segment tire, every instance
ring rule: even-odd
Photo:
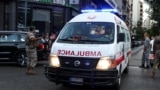
[[[26,66],[27,64],[27,56],[26,52],[19,52],[16,57],[17,64],[22,67]]]
[[[73,87],[73,86],[67,83],[63,83],[62,86],[65,87]]]
[[[127,66],[124,71],[125,74],[128,74],[129,70],[129,64],[128,62]]]
[[[116,83],[112,86],[113,90],[119,90],[120,89],[121,81],[121,75],[119,75],[119,77]]]
[[[153,63],[150,63],[150,67],[152,68],[153,67]]]
[[[119,77],[115,84],[112,86],[113,90],[119,90],[121,85],[121,65],[120,67],[120,71],[119,69],[118,77]]]

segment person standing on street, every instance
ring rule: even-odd
[[[54,31],[50,34],[48,43],[49,51],[50,53],[50,50],[52,46],[52,45],[55,40],[57,36],[55,31]]]
[[[153,52],[155,56],[155,58],[152,70],[151,75],[152,79],[154,77],[158,69],[158,68],[160,61],[160,35],[156,37],[154,41]]]
[[[27,73],[26,74],[30,75],[34,75],[37,73],[33,70],[37,63],[37,50],[36,49],[37,45],[36,45],[38,41],[39,40],[43,38],[41,37],[35,37],[34,33],[35,31],[34,27],[30,27],[29,29],[29,33],[28,31],[25,41],[26,39],[25,43],[26,41],[26,51],[28,59],[27,62]]]
[[[151,39],[150,43],[151,47],[149,58],[150,60],[150,64],[152,68],[153,65],[154,56],[153,52],[153,48],[155,37],[156,36],[152,36]]]
[[[150,53],[150,41],[149,36],[147,32],[145,32],[144,35],[145,40],[144,43],[144,47],[143,51],[142,62],[140,68],[144,68],[149,69],[150,65],[149,55]],[[145,61],[146,63],[147,66],[145,68]]]
[[[150,42],[151,48],[151,52],[149,53],[153,53],[153,48],[155,37],[156,36],[152,36],[151,38],[152,40]]]

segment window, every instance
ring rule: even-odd
[[[14,42],[18,41],[18,36],[15,34],[1,34],[0,37],[0,42]]]
[[[9,26],[10,22],[9,24],[9,18],[11,14],[8,13],[12,12],[10,10],[12,9],[8,9],[11,7],[9,7],[9,3],[5,3],[4,6],[4,30],[9,30]]]
[[[130,38],[129,31],[126,29],[122,27],[123,34],[124,32],[125,34],[125,42],[130,42]]]
[[[113,43],[114,39],[115,29],[114,23],[106,22],[73,22],[68,24],[61,30],[64,32],[60,33],[60,38],[59,36],[58,42],[62,42],[65,41],[65,42],[67,41],[68,43],[72,43],[72,41],[76,40],[77,42],[75,43],[83,43],[87,42],[88,43],[93,43],[100,44]]]
[[[127,41],[130,42],[131,40],[130,39],[130,35],[128,30],[127,33],[128,31],[127,36]]]
[[[25,19],[25,7],[23,6],[18,6],[17,11],[17,26],[18,28],[17,29],[21,31],[29,31],[27,30],[29,29],[25,28],[25,23],[28,28],[30,25],[31,27],[32,21],[32,13],[31,8],[28,7],[26,11],[27,11],[26,14],[26,22]],[[22,4],[17,4],[20,5]]]
[[[120,28],[117,24],[117,36],[120,32]]]
[[[27,34],[20,34],[20,36],[19,40],[23,42],[25,41],[26,35]]]
[[[59,7],[54,7],[54,11],[53,9],[52,14],[53,21],[52,19],[53,23],[52,28],[53,30],[51,31],[61,31],[59,30],[63,27],[64,23],[64,9]]]
[[[50,11],[49,10],[41,9],[33,9],[33,21],[37,21],[50,22]]]
[[[124,34],[125,32],[125,42],[127,42],[127,36],[126,33],[127,35],[126,31],[127,33],[126,28],[125,30],[122,26],[121,29]]]

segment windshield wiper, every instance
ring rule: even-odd
[[[71,39],[58,39],[58,41],[74,41]]]
[[[78,41],[82,41],[93,42],[100,42],[96,40],[91,40],[85,39],[87,40],[80,40]]]
[[[79,40],[77,41],[86,42],[93,42],[104,43],[108,43],[108,41],[104,41],[96,40]]]
[[[58,39],[58,41],[68,41],[75,42],[79,43],[77,42],[81,43],[79,42],[84,43],[93,43],[104,44],[108,44],[109,42],[110,41],[105,41],[93,40],[80,40],[82,39],[78,40],[68,39]]]

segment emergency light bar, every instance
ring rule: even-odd
[[[88,10],[81,10],[82,14],[83,13],[96,12],[112,12],[117,13],[118,12],[117,9],[104,9],[98,10],[90,9]]]

